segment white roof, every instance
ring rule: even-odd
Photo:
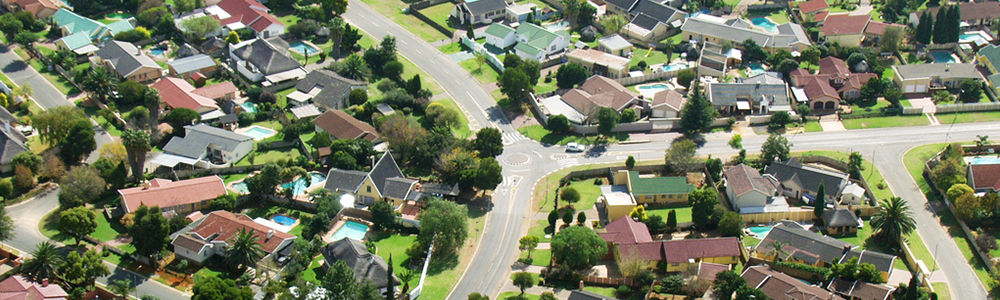
[[[201,117],[202,120],[210,120],[219,118],[225,115],[226,114],[222,111],[217,109],[202,114]]]
[[[644,76],[644,73],[641,71],[630,71],[629,73],[629,77],[639,77]]]
[[[282,225],[267,219],[261,218],[259,217],[252,220],[256,223],[263,225],[280,232],[285,233],[286,233],[292,229],[292,227]]]
[[[303,93],[297,90],[294,90],[293,92],[287,95],[287,98],[298,102],[305,102],[311,100],[313,97],[313,95]]]
[[[568,104],[563,101],[559,95],[542,99],[541,102],[549,112],[549,115],[563,115],[570,121],[581,125],[587,116],[578,111]]]
[[[635,201],[632,197],[627,191],[627,186],[612,186],[606,185],[600,187],[603,196],[607,202],[607,205],[611,206],[612,205],[618,206],[625,205],[636,205]]]
[[[190,158],[166,153],[162,153],[150,161],[151,163],[163,166],[170,167],[175,167],[178,163],[182,163],[190,165],[194,165],[199,160]]]
[[[305,77],[306,73],[304,69],[300,67],[301,68],[296,68],[286,71],[275,74],[270,75],[265,77],[269,82],[276,83],[281,82],[290,79],[296,78],[300,78]]]
[[[740,101],[737,101],[737,109],[742,110],[748,110],[750,109],[750,105],[749,101],[742,100],[738,100]]]
[[[792,87],[791,89],[794,96],[797,102],[804,102],[808,100],[808,96],[806,94],[803,88],[799,87]]]
[[[86,54],[94,52],[100,49],[96,46],[92,44],[89,44],[73,50],[74,53],[82,55],[82,54]]]
[[[313,104],[310,104],[296,107],[290,109],[293,114],[297,118],[304,118],[316,116],[320,115],[319,109]]]
[[[864,188],[854,183],[851,183],[851,184],[845,187],[842,193],[843,194],[847,194],[854,195],[859,197],[863,197],[865,193],[865,192]]]
[[[213,5],[205,8],[206,13],[208,14],[217,16],[220,19],[227,19],[227,18],[231,17],[231,15],[223,9],[217,5]]]

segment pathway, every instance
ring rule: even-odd
[[[837,115],[829,115],[824,117],[820,117],[819,123],[824,131],[846,131],[846,129],[841,121],[837,119]]]

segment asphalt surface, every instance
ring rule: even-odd
[[[528,140],[522,140],[505,146],[504,154],[497,158],[504,166],[505,183],[495,191],[492,210],[488,215],[483,235],[470,264],[448,298],[461,300],[474,291],[495,297],[508,278],[518,256],[517,240],[527,232],[527,222],[531,217],[531,193],[537,182],[549,173],[569,166],[605,162],[621,162],[630,154],[640,160],[661,159],[670,144],[663,142],[608,146],[605,152],[568,154],[564,147],[544,145]],[[878,166],[888,185],[896,195],[908,201],[918,225],[917,231],[927,246],[939,260],[937,264],[948,280],[954,299],[987,299],[985,290],[958,248],[930,210],[926,200],[902,163],[902,155],[916,145],[949,141],[969,141],[979,135],[1000,130],[1000,122],[947,125],[809,133],[787,136],[793,144],[793,151],[818,150],[858,151]],[[471,130],[486,126],[498,127],[506,136],[516,131],[501,113],[495,102],[475,78],[432,46],[361,2],[353,2],[343,16],[353,25],[378,38],[388,35],[396,36],[398,53],[409,59],[440,83],[470,119]],[[709,136],[698,154],[727,158],[737,153],[727,145],[728,138]],[[744,136],[744,148],[757,153],[767,136]]]

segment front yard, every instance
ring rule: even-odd
[[[557,145],[564,145],[573,142],[585,145],[593,145],[597,140],[597,135],[590,135],[584,136],[572,134],[560,134],[552,132],[541,125],[531,125],[518,128],[519,132],[529,138],[543,143]],[[625,133],[620,133],[615,136],[609,138],[611,143],[619,141],[627,140],[629,134]]]
[[[898,116],[869,118],[862,118],[843,120],[842,122],[845,128],[850,130],[855,129],[877,128],[894,127],[917,126],[929,125],[930,121],[923,115],[912,115],[910,116]]]
[[[412,15],[405,13],[402,9],[409,5],[399,0],[361,0],[375,10],[379,12],[427,42],[432,42],[444,39],[448,39],[449,37],[441,33],[426,23]]]

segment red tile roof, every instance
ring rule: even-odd
[[[173,77],[164,77],[150,87],[157,90],[162,100],[168,107],[175,108],[188,108],[196,111],[203,107],[208,107],[217,109],[219,108],[213,99],[208,98],[201,95],[190,93],[196,89],[185,80]]]
[[[772,299],[805,300],[843,300],[845,299],[824,289],[819,287],[810,285],[788,275],[771,269],[767,266],[753,266],[745,270],[741,276],[745,279],[750,287],[755,287],[759,289]]]
[[[989,189],[991,188],[995,191],[1000,191],[1000,164],[971,164],[969,167],[969,171],[973,186],[974,189]]]
[[[626,216],[612,222],[605,227],[605,231],[598,234],[607,242],[615,244],[630,244],[652,242],[652,238],[645,224],[634,220],[630,217]]]
[[[798,6],[801,12],[806,14],[815,12],[820,10],[829,8],[829,4],[824,0],[813,0],[801,3]]]
[[[886,28],[893,27],[897,27],[901,29],[905,29],[905,26],[898,24],[886,23],[878,21],[870,21],[868,25],[865,30],[865,33],[873,34],[878,35],[882,35]]]
[[[214,241],[229,241],[237,234],[240,229],[246,228],[247,231],[252,231],[258,238],[257,243],[261,245],[264,251],[268,253],[273,253],[284,240],[296,238],[290,234],[274,230],[264,225],[256,223],[248,216],[241,214],[236,214],[226,211],[215,211],[210,213],[203,219],[199,225],[190,231],[199,235],[204,238],[219,234],[209,242]],[[273,237],[267,238],[268,232],[273,232]]]
[[[713,282],[717,274],[727,270],[731,270],[729,265],[716,264],[714,263],[700,262],[697,275],[699,280],[704,280],[709,282]]]
[[[829,75],[810,75],[801,77],[797,81],[798,83],[803,89],[809,99],[814,99],[826,96],[839,100],[840,96],[833,87],[829,85]]]
[[[0,282],[0,300],[63,300],[68,299],[68,295],[58,284],[52,283],[44,283],[35,282],[21,275],[14,275]]]
[[[223,98],[227,94],[234,94],[238,92],[237,86],[236,88],[232,81],[226,81],[214,85],[206,86],[196,89],[190,92],[192,93],[203,96],[210,99],[216,99]]]
[[[814,22],[824,22],[828,15],[829,15],[829,11],[825,11],[817,13],[813,19]]]
[[[37,16],[37,14],[46,8],[51,9],[54,11],[61,7],[51,0],[15,0],[10,2],[13,4],[16,4],[26,10]]]
[[[817,63],[820,69],[819,74],[829,75],[833,78],[845,78],[852,73],[851,72],[846,63],[846,62],[838,58],[832,56],[828,56],[821,59]]]
[[[741,243],[734,237],[721,238],[693,239],[685,240],[655,241],[631,244],[614,244],[619,247],[620,255],[625,256],[635,256],[647,260],[664,260],[669,263],[685,263],[692,262],[692,260],[717,257],[732,257],[741,255]]]
[[[173,181],[162,179],[154,179],[138,187],[118,190],[121,200],[126,212],[132,212],[141,205],[156,206],[163,208],[196,203],[206,200],[210,200],[228,193],[221,178],[215,175],[211,176],[178,181]]]
[[[851,16],[851,15],[842,14],[840,15],[829,15],[826,19],[823,26],[819,29],[826,35],[841,35],[858,34],[863,33],[870,19],[870,15]]]
[[[671,107],[675,111],[680,111],[687,100],[684,96],[677,92],[671,89],[661,91],[654,94],[650,107],[656,107],[661,105],[665,105]]]
[[[370,141],[376,140],[379,136],[377,130],[370,125],[355,118],[349,114],[341,110],[330,110],[315,118],[312,122],[317,126],[337,139],[352,139],[363,138]]]
[[[725,171],[725,176],[727,184],[732,188],[736,197],[742,196],[748,192],[755,190],[766,195],[772,195],[777,188],[778,184],[777,181],[770,177],[764,177],[755,169],[745,164],[741,164],[730,168]]]
[[[222,26],[238,22],[259,32],[262,31],[272,24],[284,24],[275,17],[269,13],[269,9],[265,6],[254,0],[222,0],[217,5],[228,13],[231,17],[224,19],[219,19]]]
[[[193,72],[190,77],[191,79],[196,81],[200,79],[207,79],[207,77],[203,74],[200,72]]]
[[[990,19],[994,18],[998,15],[1000,15],[1000,3],[993,1],[984,1],[980,2],[961,2],[958,4],[961,13],[960,18],[961,21],[973,21],[983,19]],[[937,12],[940,8],[940,6],[926,9],[931,13],[932,16],[936,16]],[[918,16],[922,14],[922,11],[916,13]]]

